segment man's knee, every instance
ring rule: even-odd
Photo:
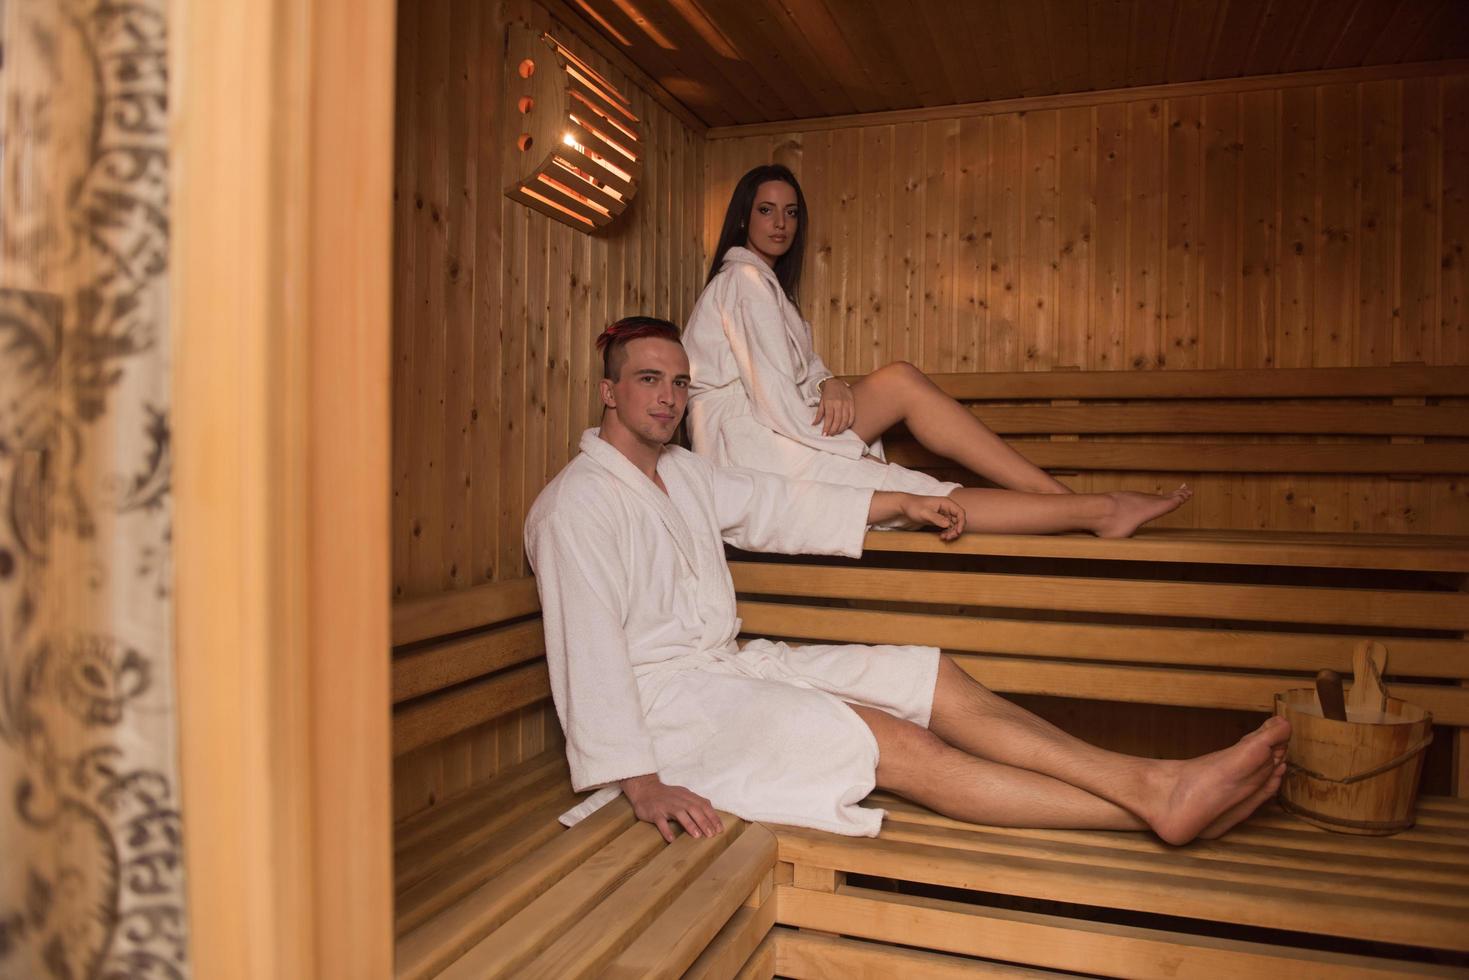
[[[978,684],[950,655],[941,653],[939,659],[939,667],[936,679],[935,697]]]
[[[879,773],[891,776],[907,768],[923,769],[949,747],[944,741],[928,729],[875,708],[860,705],[848,704],[868,726],[877,741],[879,750]]]

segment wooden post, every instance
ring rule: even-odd
[[[390,228],[395,6],[392,0],[261,0],[251,3],[171,0],[175,270],[172,311],[175,349],[177,666],[191,957],[196,975],[217,978],[337,976],[388,977],[392,961],[389,788],[388,427]]]

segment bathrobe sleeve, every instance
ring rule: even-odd
[[[723,328],[755,419],[768,428],[819,451],[858,460],[869,448],[850,428],[835,436],[825,436],[814,422],[814,404],[806,402],[815,385],[809,385],[810,392],[803,392],[797,380],[800,364],[788,338],[782,310],[770,284],[753,269],[738,269],[731,277],[729,305],[722,313]],[[812,380],[831,373],[816,359],[823,372]]]
[[[802,394],[808,405],[813,406],[820,402],[821,391],[817,386],[825,379],[834,376],[834,372],[828,368],[817,352],[813,349],[808,362],[805,376],[807,380],[800,386]]]
[[[716,514],[724,541],[744,550],[790,554],[816,554],[861,557],[873,490],[818,482],[792,480],[773,474],[745,469],[712,468]]]
[[[627,578],[620,564],[614,529],[599,520],[569,520],[564,510],[541,521],[528,536],[541,601],[547,661],[552,692],[565,735],[572,782],[577,791],[657,771],[657,765],[629,655],[625,623],[629,597]]]

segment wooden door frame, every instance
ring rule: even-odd
[[[389,536],[391,176],[396,4],[391,0],[169,0],[173,259],[171,296],[174,369],[176,636],[181,777],[192,967],[198,977],[387,977],[392,967],[389,709]]]

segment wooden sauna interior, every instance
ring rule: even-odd
[[[1048,372],[1415,365],[1469,367],[1469,61],[1469,9],[1454,0],[1336,3],[1265,0],[1069,0],[895,4],[879,0],[754,0],[742,5],[638,0],[400,0],[398,8],[393,227],[391,584],[395,604],[526,577],[522,518],[539,489],[575,453],[580,431],[597,420],[595,336],[610,319],[641,312],[684,322],[699,291],[730,188],[745,169],[774,160],[801,178],[812,212],[802,304],[822,355],[837,373],[858,374],[901,358],[931,372]],[[608,231],[590,236],[524,208],[503,194],[518,121],[504,103],[506,26],[517,21],[554,35],[626,92],[643,125],[649,155],[634,204]],[[1150,488],[1189,478],[1197,495],[1164,526],[1469,534],[1469,485],[1461,478],[1116,473],[1067,478],[1075,486]],[[523,704],[505,716],[394,758],[393,817],[401,820],[559,742],[541,663],[524,667]],[[1174,754],[1201,750],[1252,723],[1249,715],[1027,698],[1029,706],[1121,749]]]

